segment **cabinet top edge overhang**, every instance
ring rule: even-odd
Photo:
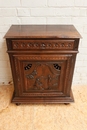
[[[11,25],[10,29],[8,31],[4,37],[4,38],[8,39],[6,38],[48,38],[46,39],[50,38],[52,39],[67,38],[77,38],[75,39],[80,38],[82,38],[80,34],[76,29],[74,26],[75,25]]]

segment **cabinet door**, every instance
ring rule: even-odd
[[[27,54],[24,55],[20,54],[16,54],[12,56],[13,61],[12,66],[14,70],[13,73],[13,75],[15,75],[14,79],[15,91],[15,96],[28,97],[46,97],[65,96],[69,96],[70,92],[70,88],[69,81],[71,73],[72,63],[71,65],[72,59],[73,59],[71,54],[69,55],[66,54],[62,55],[58,54],[60,55],[52,54],[42,54],[44,55],[39,54],[35,54],[31,55]]]

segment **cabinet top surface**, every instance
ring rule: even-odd
[[[73,25],[12,25],[4,37],[5,38],[81,38],[81,36],[78,31],[77,31]]]

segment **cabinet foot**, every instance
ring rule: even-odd
[[[71,103],[64,103],[65,105],[69,105]]]
[[[16,103],[17,107],[18,106],[22,103]]]

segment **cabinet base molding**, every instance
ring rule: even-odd
[[[59,103],[63,103],[67,104],[75,102],[74,101],[74,99],[72,91],[71,92],[69,97],[63,96],[65,97],[37,97],[39,98],[34,97],[36,98],[32,97],[33,98],[27,97],[16,97],[15,94],[12,100],[12,103],[19,104],[17,105],[22,104],[47,104],[45,103],[50,104],[54,104],[55,102],[55,104]]]

